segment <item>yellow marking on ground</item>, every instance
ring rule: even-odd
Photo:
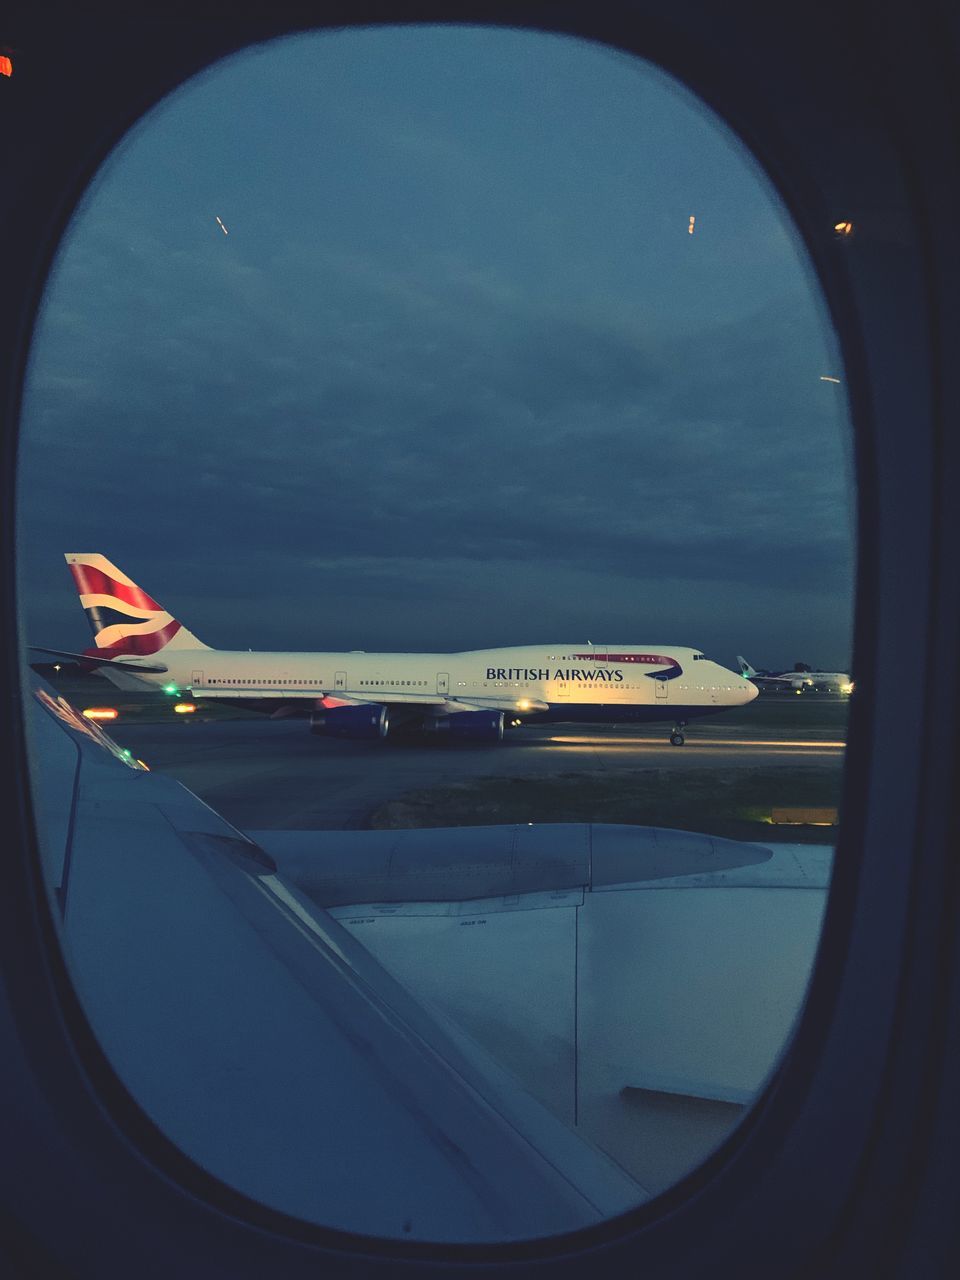
[[[846,743],[842,741],[809,739],[803,740],[777,739],[762,740],[756,739],[720,739],[688,737],[687,744],[691,746],[753,747],[768,748],[845,750]],[[614,748],[632,748],[638,746],[668,746],[668,739],[659,737],[613,738],[599,738],[551,736],[548,741],[554,744]]]
[[[771,822],[776,825],[782,824],[793,825],[822,825],[831,826],[837,824],[839,820],[838,808],[834,807],[776,807],[771,809]]]

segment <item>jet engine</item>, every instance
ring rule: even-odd
[[[479,710],[477,711],[466,711],[438,717],[425,723],[425,727],[429,732],[447,737],[452,740],[493,742],[502,740],[504,728],[504,712]]]
[[[311,733],[319,735],[360,739],[385,738],[389,729],[388,708],[375,704],[360,704],[318,709],[311,714]]]

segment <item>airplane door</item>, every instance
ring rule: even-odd
[[[341,691],[345,691],[346,687],[346,673],[343,671],[339,671],[335,673],[335,690]]]
[[[195,670],[192,672],[191,683],[191,687],[195,689],[203,685],[203,674],[202,670]]]
[[[655,679],[656,693],[656,699],[666,701],[668,697],[669,682],[662,679]]]
[[[445,695],[449,693],[449,673],[437,673],[437,693]]]

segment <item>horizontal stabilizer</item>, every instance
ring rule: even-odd
[[[166,666],[161,664],[149,664],[134,660],[123,660],[107,657],[101,657],[85,653],[66,651],[41,646],[29,645],[31,651],[69,659],[94,666],[99,665],[125,669],[137,672],[154,673],[165,673],[170,669]]]

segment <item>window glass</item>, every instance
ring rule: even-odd
[[[25,635],[75,658],[29,654],[35,673],[79,709],[112,708],[109,734],[149,772],[74,740],[57,752],[49,716],[31,737],[43,858],[76,986],[104,1048],[144,1111],[204,1170],[273,1208],[328,1226],[404,1240],[495,1240],[564,1232],[641,1203],[673,1184],[733,1131],[788,1045],[815,953],[835,843],[849,697],[853,546],[846,396],[835,336],[798,237],[765,176],[729,131],[681,86],[644,61],[576,40],[521,31],[435,27],[308,34],[248,50],[210,69],[145,117],[102,167],[62,243],[36,333],[23,413],[18,523]],[[322,661],[322,674],[263,678],[271,651],[293,670]]]

